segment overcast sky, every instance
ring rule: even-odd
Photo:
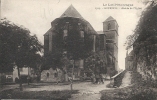
[[[119,32],[118,30],[119,36],[119,43],[118,47],[119,49],[118,53],[119,57],[118,61],[120,69],[124,69],[125,67],[125,61],[126,51],[124,46],[123,46],[125,42],[128,35],[133,34],[133,31],[135,28],[139,19],[139,16],[142,10],[143,9],[121,9],[121,7],[129,7],[127,6],[111,6],[112,3],[113,4],[128,4],[133,5],[132,8],[136,7],[137,8],[144,8],[144,6],[140,0],[2,0],[2,4],[1,15],[2,18],[5,17],[13,22],[17,24],[22,25],[29,29],[32,33],[36,34],[41,42],[43,43],[44,38],[43,35],[51,26],[51,21],[52,21],[56,18],[61,16],[68,7],[72,4],[76,9],[82,16],[85,19],[91,23],[91,24],[96,31],[104,30],[103,29],[103,27],[102,22],[106,20],[109,16],[111,16],[117,20],[119,27]],[[98,9],[97,11],[98,6],[99,8],[110,7],[118,7],[118,9]],[[110,6],[103,6],[103,4],[109,4]]]

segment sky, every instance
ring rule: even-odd
[[[112,16],[117,22],[119,26],[118,33],[119,35],[118,40],[119,38],[118,45],[118,62],[119,68],[124,69],[125,67],[126,48],[124,44],[128,35],[133,34],[133,32],[138,22],[141,12],[144,8],[144,4],[139,0],[1,0],[1,18],[5,17],[9,20],[15,23],[15,24],[22,25],[27,28],[34,34],[36,34],[38,38],[41,42],[43,45],[44,41],[44,37],[43,36],[48,30],[51,26],[51,22],[55,19],[61,16],[68,7],[72,4],[76,9],[82,16],[85,19],[91,24],[96,31],[101,31],[103,30],[103,26],[102,22],[106,20],[109,16]],[[109,7],[117,7],[117,9],[102,9]],[[128,7],[133,9],[121,9],[123,8],[121,7],[126,8]],[[131,5],[129,6],[121,5],[123,4]]]

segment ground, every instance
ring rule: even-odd
[[[71,92],[72,96],[67,96],[70,97],[69,100],[98,100],[102,99],[102,95],[101,91],[111,91],[111,94],[116,89],[114,88],[109,88],[105,87],[110,83],[110,80],[107,80],[103,83],[105,84],[94,84],[90,82],[74,82],[73,86],[73,90],[78,90],[78,92],[76,93],[72,93]],[[30,93],[36,93],[41,94],[39,93],[44,93],[44,91],[49,94],[50,93],[52,93],[54,91],[63,91],[62,93],[67,94],[64,91],[66,91],[70,93],[69,91],[71,90],[70,85],[71,84],[59,83],[60,84],[52,83],[32,83],[28,86],[27,84],[23,84],[23,92],[29,93],[30,96]],[[126,72],[122,81],[122,86],[124,86],[120,88],[127,87],[130,85],[131,78],[131,74],[130,72]],[[0,91],[4,91],[4,90],[17,88],[20,86],[17,84],[13,84],[15,85],[8,85],[3,87]],[[107,93],[110,95],[110,92]]]
[[[130,85],[131,85],[131,78],[132,80],[131,75],[132,72],[131,71],[127,71],[125,74],[123,80],[122,78],[122,83],[120,87],[126,87]]]
[[[109,89],[111,88],[106,88],[106,85],[110,83],[110,81],[105,81],[105,83],[103,84],[93,84],[90,82],[77,82],[73,84],[73,90],[79,90],[77,94],[73,94],[72,96],[73,97],[68,100],[99,100],[101,97],[100,91]],[[24,89],[23,87],[23,91],[28,91],[26,92],[31,91],[31,92],[34,91],[56,91],[60,90],[61,91],[65,90],[69,90],[71,89],[69,83],[68,85],[66,84],[58,83],[60,84],[52,83],[34,83],[29,86],[26,84],[23,85]],[[6,87],[5,85],[2,90],[9,89],[18,88],[19,85],[15,84],[16,85],[9,85]]]
[[[106,88],[106,85],[110,83],[110,81],[105,81],[105,83],[103,84],[98,84],[86,83],[78,85],[77,86],[79,90],[79,93],[78,94],[74,94],[73,93],[72,98],[68,99],[71,100],[100,100],[101,96],[101,95],[100,91],[104,90],[108,90],[112,88]]]

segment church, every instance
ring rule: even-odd
[[[69,59],[74,59],[74,78],[76,78],[76,79],[80,76],[82,71],[84,70],[86,63],[85,59],[88,57],[89,53],[94,52],[92,53],[97,52],[101,55],[104,60],[105,58],[105,62],[103,62],[103,65],[107,70],[108,75],[112,70],[118,71],[118,26],[119,28],[117,21],[112,17],[111,16],[106,19],[103,23],[103,31],[95,31],[91,24],[85,19],[81,16],[81,14],[72,6],[74,5],[70,5],[61,16],[57,18],[51,22],[51,27],[44,35],[44,56],[46,57],[50,55],[54,55],[59,53],[60,52]],[[56,58],[57,59],[58,55]]]

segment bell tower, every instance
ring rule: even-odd
[[[106,48],[108,55],[109,53],[111,57],[110,58],[112,57],[111,61],[113,62],[109,64],[108,63],[108,67],[111,67],[117,71],[118,70],[117,66],[118,68],[118,35],[119,37],[118,32],[118,27],[119,27],[116,20],[112,17],[111,16],[107,18],[103,23],[103,32],[105,33],[106,37]]]

